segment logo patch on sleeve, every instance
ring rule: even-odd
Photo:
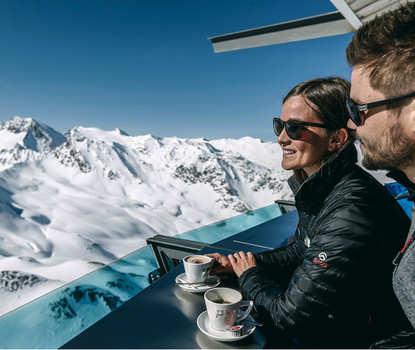
[[[325,252],[321,252],[318,256],[321,261],[325,261],[327,258],[327,254]]]
[[[327,258],[327,254],[325,252],[321,252],[320,254],[319,252],[318,259],[316,256],[313,260],[314,263],[319,265],[323,267],[323,268],[327,268],[328,266],[328,264],[324,262]]]

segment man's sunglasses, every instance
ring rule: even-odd
[[[307,122],[302,122],[293,120],[283,121],[279,118],[273,118],[273,128],[276,135],[279,136],[282,132],[284,127],[289,138],[293,140],[299,140],[302,136],[302,132],[305,126],[313,126],[323,128],[329,128],[324,124],[315,123]]]
[[[361,114],[364,112],[379,106],[387,105],[388,104],[411,97],[415,96],[415,92],[407,95],[392,98],[366,104],[357,105],[353,100],[349,99],[346,100],[347,107],[350,115],[350,119],[353,121],[356,126],[359,126],[362,122]]]

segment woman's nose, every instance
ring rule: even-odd
[[[288,140],[291,140],[288,136],[285,129],[284,127],[280,134],[277,138],[277,142],[280,144],[286,143],[290,141]]]

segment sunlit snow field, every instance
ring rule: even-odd
[[[281,168],[281,151],[277,143],[250,138],[214,140],[196,139],[163,138],[150,135],[130,136],[120,130],[106,131],[94,128],[75,127],[63,135],[34,120],[16,117],[0,125],[0,240],[0,315],[13,309],[43,294],[124,256],[146,245],[146,239],[157,234],[174,235],[273,204],[276,199],[293,199],[286,181],[291,174]],[[381,182],[388,181],[382,173],[375,173]]]
[[[132,137],[119,130],[105,131],[93,128],[76,127],[63,135],[36,121],[16,117],[0,126],[1,145],[0,158],[0,282],[1,314],[144,246],[147,238],[157,234],[174,235],[252,210],[272,204],[275,199],[288,199],[291,195],[285,181],[290,174],[279,167],[281,156],[277,144],[247,137],[237,140],[218,140],[161,138],[150,135]]]

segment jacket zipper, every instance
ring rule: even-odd
[[[403,256],[403,255],[408,248],[414,240],[415,238],[415,231],[414,231],[410,238],[407,241],[404,246],[401,250],[397,255],[393,261],[393,264],[396,266],[398,266]]]

